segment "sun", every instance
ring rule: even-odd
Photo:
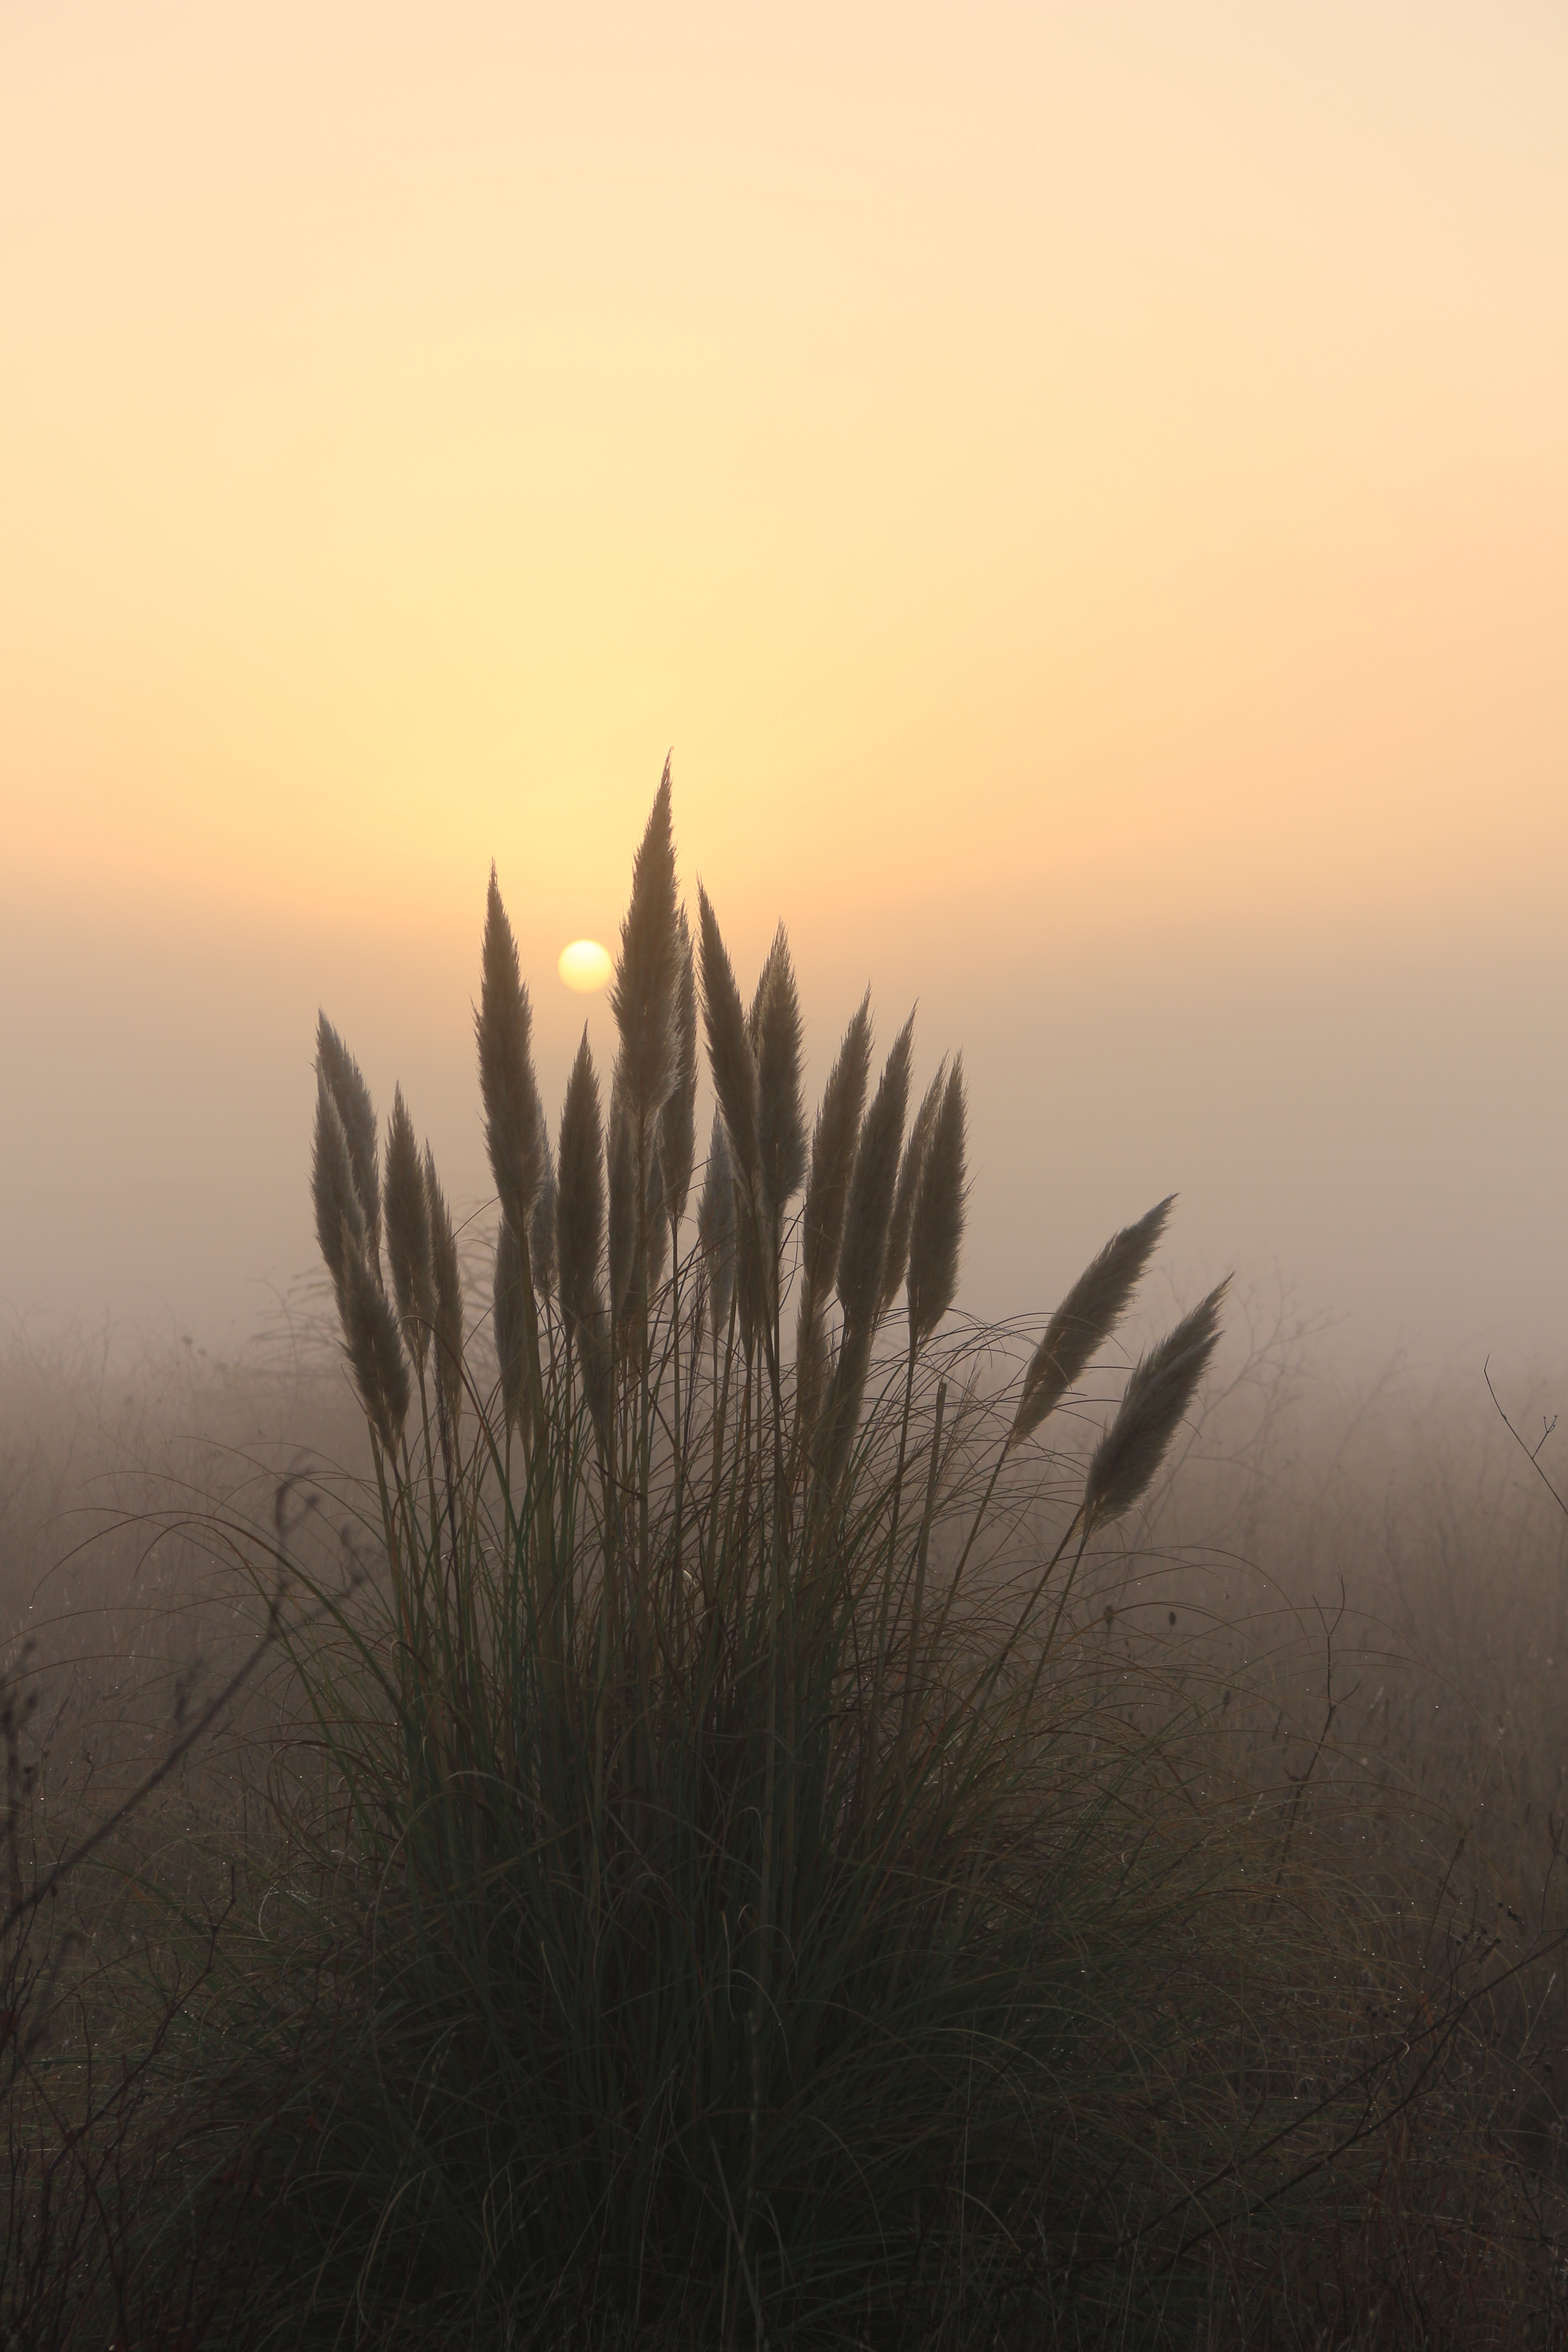
[[[559,974],[568,987],[577,992],[592,992],[603,988],[613,975],[611,959],[604,947],[593,940],[582,939],[568,944],[562,951],[558,960]]]

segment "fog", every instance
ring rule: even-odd
[[[868,982],[885,1045],[917,998],[920,1068],[964,1051],[973,1183],[962,1297],[981,1316],[1047,1311],[1106,1234],[1172,1190],[1181,1196],[1162,1277],[1184,1298],[1228,1271],[1312,1327],[1335,1361],[1479,1372],[1487,1353],[1532,1362],[1568,1334],[1568,1097],[1561,1083],[1568,834],[1568,47],[1561,11],[1333,6],[1263,16],[1229,0],[920,17],[874,5],[766,18],[499,9],[321,12],[290,5],[6,17],[0,28],[0,1308],[16,1326],[237,1350],[313,1267],[307,1179],[317,1008],[347,1036],[384,1114],[400,1080],[456,1203],[488,1214],[470,1030],[485,883],[495,858],[533,997],[541,1080],[555,1106],[584,1012],[606,1070],[609,1014],[558,982],[560,947],[616,930],[667,747],[683,887],[705,881],[745,980],[784,920],[801,980],[814,1083]]]
[[[955,971],[952,941],[889,929],[845,947],[853,915],[791,929],[805,1005],[810,1085],[818,1088],[845,1020],[868,981],[884,1046],[915,1000],[920,1070],[961,1046],[968,1073],[973,1185],[960,1302],[984,1318],[1047,1311],[1107,1234],[1171,1190],[1180,1196],[1161,1278],[1183,1300],[1233,1268],[1242,1288],[1314,1325],[1330,1360],[1479,1375],[1488,1352],[1519,1369],[1553,1354],[1568,1337],[1568,1260],[1560,1210],[1568,1156],[1568,1094],[1552,1077],[1561,1055],[1562,948],[1558,941],[1423,943],[1393,958],[1363,941],[1272,956],[1257,941],[1106,937],[1100,954],[1005,943]],[[384,1117],[399,1081],[454,1200],[484,1228],[495,1216],[481,1138],[471,1023],[486,863],[476,844],[473,921],[422,944],[417,962],[393,939],[238,925],[175,936],[153,924],[74,932],[13,914],[5,946],[5,1097],[11,1108],[0,1244],[0,1300],[34,1335],[64,1327],[117,1337],[129,1349],[174,1337],[231,1356],[317,1266],[308,1186],[316,1008],[323,1006],[359,1055]],[[558,940],[522,934],[542,1085],[554,1117],[584,1013],[605,1074],[614,1050],[607,1002],[570,996],[552,970]],[[759,965],[772,925],[727,924],[743,984]],[[687,877],[701,854],[682,843]]]

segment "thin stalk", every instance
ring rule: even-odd
[[[979,1692],[992,1689],[1012,1649],[1024,1630],[1043,1591],[1083,1517],[1083,1506],[1081,1502],[1041,1574],[1025,1607],[997,1657],[988,1665],[973,1688],[963,1712],[969,1713]],[[1060,1598],[1031,1686],[1033,1690],[1059,1623],[1090,1530],[1086,1526]]]
[[[767,1685],[764,1729],[764,1787],[758,1913],[761,1945],[751,2028],[752,2105],[742,2249],[749,2239],[760,2132],[762,2020],[767,1998],[773,1922],[773,1867],[777,1759],[777,1729],[785,1513],[783,1408],[780,1361],[780,1237],[776,1229],[769,1234],[770,1260],[763,1336],[772,1406],[773,1507],[768,1554],[770,1575],[767,1600]],[[794,1784],[788,1775],[788,1794],[793,1822]],[[788,1856],[793,1864],[793,1835],[788,1840]],[[763,1433],[758,1414],[759,1455]]]
[[[672,1356],[674,1454],[673,1545],[674,1576],[677,1590],[680,1587],[683,1565],[682,1547],[685,1459],[686,1451],[681,1426],[680,1396],[680,1267],[678,1251],[679,1221],[672,1211],[670,1221],[670,1308],[673,1337]]]
[[[939,1472],[941,1445],[948,1383],[944,1378],[938,1387],[924,1505],[917,1546],[917,1561],[909,1644],[909,1665],[900,1713],[900,1721],[895,1757],[895,1772],[900,1778],[906,1766],[915,1677],[918,1669],[920,1628]]]
[[[554,1519],[553,1469],[539,1339],[537,1308],[531,1268],[530,1240],[526,1223],[516,1237],[520,1255],[524,1330],[530,1385],[530,1426],[521,1432],[531,1496],[531,1522],[542,1516],[547,1551]],[[554,1611],[554,1591],[540,1591],[536,1567],[533,1581],[535,1604],[542,1623],[552,1628]],[[534,1454],[538,1454],[542,1473],[538,1491],[533,1486]],[[550,1635],[546,1633],[545,1646],[548,1656]]]
[[[956,1595],[968,1559],[991,1501],[1010,1446],[1010,1437],[1003,1442],[952,1578],[932,1636],[933,1649],[940,1643],[952,1601]]]
[[[872,1698],[866,1739],[862,1753],[868,1773],[874,1771],[887,1654],[889,1612],[911,1406],[917,1349],[912,1328],[907,1359],[895,1480],[893,1488],[887,1559],[883,1576],[873,1672]]]
[[[1085,1517],[1082,1532],[1050,1626],[1031,1679],[1027,1704],[1031,1703],[1044,1665],[1053,1650],[1057,1633],[1091,1530],[1090,1522]],[[1058,1556],[1079,1517],[1084,1517],[1081,1504],[1058,1549]]]

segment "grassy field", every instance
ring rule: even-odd
[[[982,1330],[956,1303],[965,1190],[963,1066],[946,1060],[917,1103],[907,1029],[876,1066],[868,1006],[853,1016],[814,1125],[801,1099],[799,1014],[783,933],[747,1008],[708,903],[687,931],[662,793],[638,857],[616,981],[620,1053],[605,1104],[584,1047],[552,1146],[531,1080],[526,994],[493,886],[478,1024],[481,1086],[500,1205],[458,1234],[400,1096],[380,1127],[347,1047],[322,1024],[313,1183],[326,1273],[237,1364],[13,1341],[0,1373],[5,1892],[0,2011],[5,2116],[0,2345],[197,2345],[1550,2346],[1565,2340],[1563,1757],[1553,1697],[1565,1651],[1568,1519],[1528,1452],[1564,1381],[1494,1367],[1511,1435],[1482,1380],[1335,1387],[1326,1338],[1215,1293],[1133,1360],[1117,1335],[1153,1264],[1170,1204],[1114,1237],[1048,1318]],[[699,1147],[700,1013],[718,1113]]]

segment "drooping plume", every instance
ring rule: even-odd
[[[327,1087],[342,1124],[368,1261],[378,1280],[380,1276],[380,1198],[376,1119],[369,1090],[356,1060],[321,1011],[319,1014],[317,1067],[319,1081]]]
[[[621,1039],[616,1073],[629,1117],[644,1133],[658,1116],[677,1083],[679,1059],[678,1011],[679,955],[668,759],[634,865],[631,900],[621,928],[621,944],[610,1001]]]
[[[1010,1448],[1029,1437],[1080,1377],[1123,1314],[1165,1227],[1175,1195],[1158,1202],[1143,1218],[1115,1234],[1079,1277],[1054,1314],[1026,1371],[1008,1444]]]
[[[1134,1367],[1115,1418],[1098,1444],[1087,1476],[1083,1507],[1086,1534],[1123,1514],[1134,1505],[1150,1484],[1219,1340],[1219,1307],[1228,1287],[1228,1276]]]
[[[542,1128],[537,1087],[531,1058],[531,1005],[521,976],[516,945],[491,865],[482,954],[481,1003],[475,1018],[487,1147],[500,1203],[520,1238],[528,1233],[530,1215],[545,1174],[537,1148]]]
[[[934,1330],[955,1297],[966,1199],[965,1141],[965,1103],[961,1055],[954,1057],[924,1148],[911,1221],[909,1247],[908,1301],[911,1344],[920,1348]]]
[[[384,1193],[384,1217],[388,1260],[404,1342],[417,1370],[423,1373],[435,1319],[436,1296],[428,1202],[416,1138],[399,1086],[395,1090],[387,1146]]]

